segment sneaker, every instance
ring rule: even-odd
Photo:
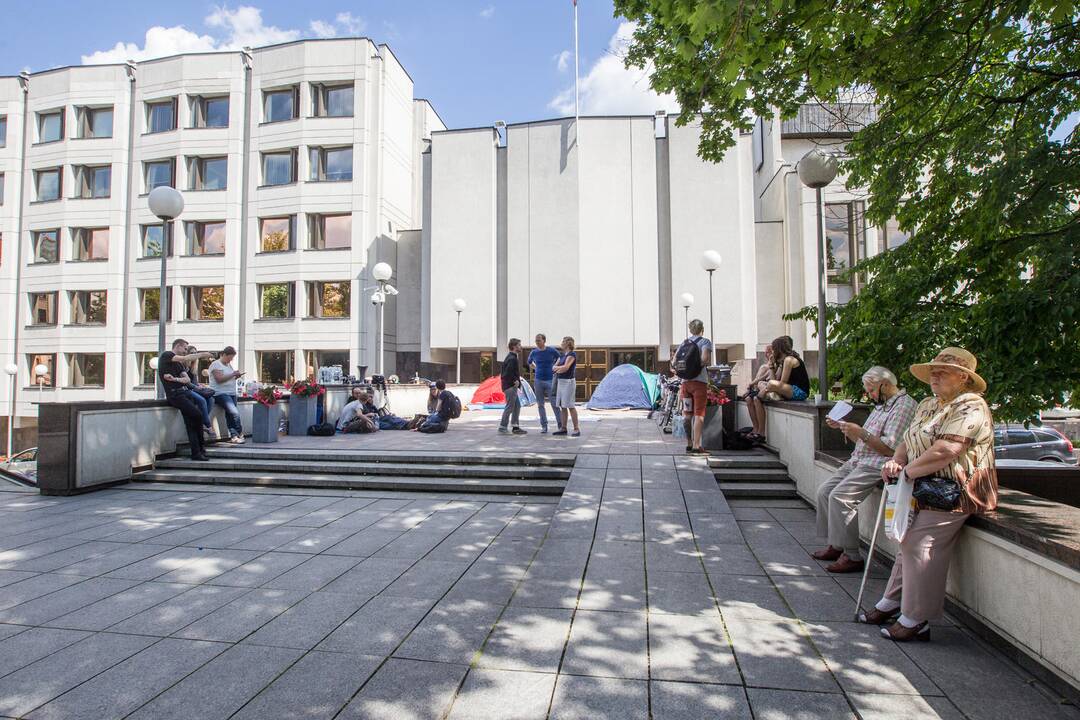
[[[245,444],[245,439],[241,436],[232,436],[229,441],[232,444]]]
[[[572,437],[579,437],[581,434],[580,430],[575,430],[569,435]]]
[[[564,429],[559,430],[552,433],[553,436],[565,436],[569,433]]]
[[[511,431],[505,427],[500,426],[499,428],[498,426],[498,433],[501,434],[511,434]]]
[[[514,427],[511,432],[515,435],[522,435],[527,434],[527,431],[519,427]]]
[[[548,433],[548,429],[547,426],[543,426],[540,431],[540,434],[546,434]]]

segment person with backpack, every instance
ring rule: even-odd
[[[562,341],[561,349],[562,353],[558,362],[553,369],[557,379],[556,400],[560,410],[562,423],[560,429],[552,435],[568,435],[568,423],[572,420],[574,429],[570,436],[579,438],[580,432],[578,414],[576,408],[576,368],[577,358],[574,338],[567,336]]]
[[[507,434],[522,435],[528,432],[519,427],[520,403],[518,396],[518,390],[521,384],[519,358],[518,354],[521,349],[521,341],[516,338],[511,338],[508,343],[508,353],[502,364],[501,375],[501,388],[505,396],[505,404],[504,409],[498,430],[499,434]]]
[[[445,432],[448,428],[449,420],[460,417],[461,407],[460,400],[452,393],[446,389],[446,385],[444,379],[440,379],[431,384],[432,393],[434,400],[434,409],[420,426],[414,430],[427,434],[435,434]]]
[[[700,319],[692,319],[688,326],[690,336],[686,338],[676,351],[673,370],[683,381],[680,388],[680,398],[683,408],[684,421],[687,426],[687,453],[698,455],[708,454],[701,446],[707,400],[708,377],[707,368],[711,363],[713,346],[711,341],[703,337],[704,324]]]

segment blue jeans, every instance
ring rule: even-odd
[[[223,408],[230,437],[237,437],[243,435],[241,416],[237,407],[235,396],[230,394],[219,394],[214,396],[214,402],[218,405]]]
[[[555,383],[554,379],[550,380],[541,380],[537,379],[534,383],[534,389],[536,396],[538,407],[540,420],[542,428],[546,429],[548,426],[547,414],[545,406],[545,402],[549,401],[558,427],[562,429],[562,418],[561,413],[556,403],[556,396]]]
[[[210,411],[213,405],[213,398],[208,398],[203,396],[197,392],[189,389],[188,393],[196,402],[196,407],[200,409],[202,416],[203,427],[211,427]]]
[[[403,430],[408,423],[405,419],[395,415],[386,415],[384,416],[380,416],[378,420],[379,430]]]
[[[418,432],[432,434],[445,432],[448,427],[448,420],[443,418],[437,413],[431,413],[428,417],[418,429]]]

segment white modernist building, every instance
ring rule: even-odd
[[[686,315],[709,319],[709,278],[699,263],[706,249],[724,258],[713,279],[714,341],[741,373],[775,335],[790,334],[812,361],[816,347],[810,329],[781,316],[816,301],[814,193],[800,185],[793,166],[812,145],[845,141],[830,115],[810,107],[794,121],[762,120],[717,164],[696,157],[699,129],[664,116],[584,117],[448,131],[429,102],[413,97],[413,82],[388,46],[357,38],[303,41],[239,52],[182,55],[134,64],[63,68],[0,80],[0,354],[19,368],[0,405],[33,424],[35,402],[153,398],[151,358],[156,350],[161,246],[168,264],[167,332],[206,350],[234,346],[249,377],[280,383],[335,363],[357,376],[377,367],[378,314],[370,301],[375,263],[390,263],[399,295],[387,298],[383,331],[387,373],[452,376],[458,338],[455,299],[468,303],[461,316],[462,380],[471,381],[502,354],[508,337],[574,336],[581,351],[581,394],[586,397],[611,366],[629,361],[655,371],[683,336]],[[894,230],[863,227],[861,197],[840,180],[824,190],[831,264],[837,268],[902,240]],[[183,192],[186,208],[166,233],[147,207],[148,191],[164,183]],[[829,294],[842,301],[858,287],[833,283]]]

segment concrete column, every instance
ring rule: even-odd
[[[664,130],[663,136],[656,139],[657,234],[658,244],[657,250],[658,256],[659,330],[660,346],[657,359],[658,363],[667,363],[670,347],[674,343],[672,323],[672,306],[671,207],[670,184],[669,149],[667,136],[668,120],[665,116],[663,120]]]
[[[497,348],[504,347],[509,339],[508,330],[508,299],[509,295],[507,249],[508,238],[507,167],[507,147],[503,146],[496,149],[496,271],[497,275],[496,286],[496,332]]]

